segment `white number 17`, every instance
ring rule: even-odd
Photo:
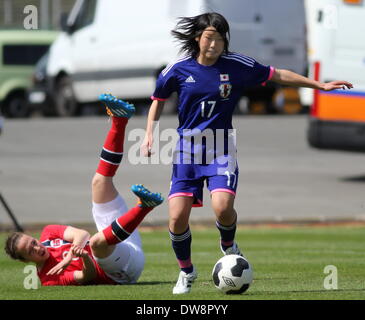
[[[215,107],[216,103],[216,101],[208,101],[207,102],[210,107],[208,114],[207,113],[207,118],[211,118],[210,117]],[[202,101],[201,104],[201,116],[204,117],[205,115],[205,103],[206,101]]]

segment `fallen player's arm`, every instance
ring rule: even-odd
[[[81,255],[81,257],[83,261],[83,269],[80,271],[75,271],[74,274],[74,280],[80,284],[86,284],[95,279],[97,274],[96,273],[96,269],[93,261],[86,250],[83,250],[83,252]]]
[[[76,228],[69,226],[65,229],[63,237],[66,241],[72,242],[72,244],[79,247],[84,248],[87,242],[90,238],[90,234],[85,230]]]
[[[280,84],[298,87],[305,87],[309,88],[322,90],[327,91],[338,89],[345,89],[346,86],[349,89],[353,87],[353,85],[346,81],[334,81],[326,83],[322,83],[318,81],[314,80],[308,78],[288,70],[282,69],[275,69],[274,75],[270,80]]]
[[[69,265],[72,261],[73,256],[76,256],[75,250],[83,250],[86,244],[90,237],[90,234],[85,230],[80,229],[68,226],[65,230],[63,236],[64,240],[72,242],[72,246],[71,249],[61,262],[60,262],[50,270],[47,273],[47,275],[61,274]],[[76,255],[79,256],[81,255]]]

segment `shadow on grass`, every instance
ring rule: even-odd
[[[170,284],[174,284],[177,282],[175,281],[140,281],[142,282],[138,282],[132,285],[157,285]]]

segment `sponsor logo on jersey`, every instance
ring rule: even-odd
[[[63,245],[63,241],[60,239],[54,239],[56,240],[51,240],[50,245],[51,247],[56,248],[61,247]]]
[[[233,86],[229,83],[224,83],[219,86],[220,92],[221,97],[225,99],[226,98],[230,95],[232,87]]]
[[[58,248],[64,245],[70,244],[71,242],[66,241],[62,239],[54,239],[52,240],[47,240],[42,242],[42,244],[46,247]]]
[[[185,81],[185,82],[190,83],[195,83],[196,82],[192,76],[190,75]]]

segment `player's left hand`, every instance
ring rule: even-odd
[[[83,257],[87,255],[88,255],[88,253],[83,247],[73,244],[72,247],[71,251],[73,255],[73,256],[78,257]]]
[[[325,91],[329,91],[339,89],[343,89],[345,90],[346,88],[349,89],[353,88],[353,85],[350,83],[346,81],[331,81],[333,82],[324,83],[323,86],[322,90]]]

